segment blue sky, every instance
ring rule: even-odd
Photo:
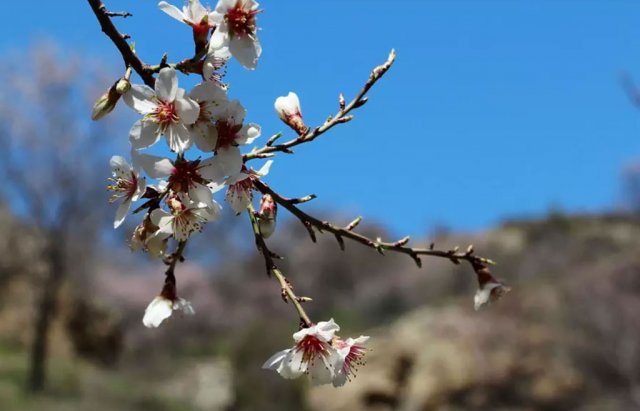
[[[470,231],[488,227],[508,217],[542,215],[551,207],[569,211],[592,211],[614,207],[619,197],[619,180],[622,164],[640,156],[640,111],[630,104],[619,84],[619,74],[625,70],[640,80],[640,1],[523,1],[427,1],[329,0],[315,1],[281,0],[263,2],[259,22],[264,52],[256,72],[247,71],[233,63],[226,79],[232,84],[231,96],[240,99],[248,110],[248,120],[261,124],[266,137],[285,128],[273,113],[273,99],[293,89],[299,94],[307,124],[318,124],[335,111],[340,91],[350,98],[361,87],[371,68],[383,61],[392,47],[399,53],[396,65],[371,93],[369,103],[356,113],[356,119],[289,156],[278,156],[267,181],[284,194],[294,196],[314,192],[320,197],[311,206],[318,210],[336,210],[346,217],[361,214],[367,219],[385,222],[394,233],[421,236],[437,224]],[[45,36],[102,62],[119,77],[120,56],[100,30],[85,1],[72,2],[39,2],[34,13],[15,13],[0,26],[0,50],[16,50]],[[132,11],[135,17],[115,22],[135,40],[139,54],[148,63],[156,63],[165,50],[172,61],[188,57],[192,50],[190,30],[159,11],[154,0],[106,0],[109,9]],[[113,131],[126,140],[127,129]]]

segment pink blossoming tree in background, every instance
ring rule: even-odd
[[[247,69],[256,69],[262,50],[258,36],[257,18],[261,10],[255,0],[219,0],[215,8],[209,9],[196,0],[190,0],[181,9],[164,1],[159,2],[159,9],[192,29],[195,48],[193,56],[177,63],[168,62],[166,56],[156,66],[143,63],[111,20],[115,17],[130,17],[126,12],[110,12],[100,0],[88,0],[103,30],[122,54],[125,65],[125,73],[95,104],[91,118],[98,119],[111,112],[120,99],[141,116],[130,129],[131,161],[117,155],[111,159],[113,201],[119,202],[113,226],[120,227],[135,202],[133,213],[140,221],[131,237],[131,247],[161,259],[168,266],[160,294],[151,301],[143,315],[143,325],[156,328],[176,311],[194,315],[193,306],[179,295],[175,269],[181,261],[188,243],[206,224],[215,222],[221,217],[222,202],[226,202],[237,214],[246,213],[258,249],[264,259],[267,274],[278,282],[283,301],[293,304],[299,320],[298,330],[293,334],[293,345],[275,354],[264,363],[263,368],[273,370],[290,380],[306,374],[314,384],[343,385],[355,375],[356,367],[363,364],[368,337],[343,338],[338,335],[341,327],[333,320],[314,322],[302,306],[312,298],[298,295],[276,263],[281,257],[269,248],[267,240],[275,230],[278,208],[284,208],[303,224],[313,242],[319,232],[333,235],[341,249],[345,250],[345,240],[350,240],[384,253],[391,252],[406,254],[421,268],[423,256],[445,258],[456,264],[468,262],[476,274],[479,284],[473,303],[476,309],[498,298],[509,290],[489,272],[491,260],[475,255],[471,246],[466,249],[438,250],[433,244],[424,248],[408,247],[409,237],[390,242],[377,238],[369,238],[355,231],[361,220],[360,216],[345,226],[317,219],[299,206],[314,199],[314,194],[294,199],[282,195],[263,180],[277,154],[293,154],[293,148],[313,141],[334,127],[353,120],[352,113],[366,104],[368,92],[390,69],[397,57],[393,49],[385,62],[372,70],[362,89],[348,102],[340,93],[337,113],[318,126],[308,126],[303,119],[300,100],[294,91],[275,100],[275,113],[293,131],[293,137],[280,143],[283,133],[277,133],[256,147],[262,132],[260,126],[252,122],[242,104],[229,95],[224,79],[224,69],[229,59],[234,58]],[[163,136],[173,158],[158,157],[145,153],[146,149],[161,142]],[[189,91],[179,87],[179,74],[198,76],[202,81]],[[135,84],[131,79],[134,70],[145,84]],[[224,201],[217,195],[224,191]]]

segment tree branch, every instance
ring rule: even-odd
[[[101,0],[87,0],[100,24],[102,30],[111,40],[121,53],[125,66],[133,68],[148,86],[153,87],[155,83],[152,73],[133,51],[127,42],[124,35],[117,30],[110,17],[113,13],[107,11],[106,7]]]
[[[375,84],[391,67],[395,60],[396,56],[395,50],[391,50],[386,62],[372,70],[368,79],[364,86],[356,96],[349,104],[345,105],[343,96],[340,94],[339,105],[339,110],[336,115],[327,119],[324,124],[309,131],[305,134],[281,144],[274,144],[275,140],[281,136],[277,134],[269,140],[265,146],[250,153],[243,156],[245,161],[257,158],[263,158],[268,154],[276,152],[293,153],[291,148],[312,141],[338,124],[346,123],[352,120],[353,116],[347,115],[353,110],[363,106],[369,100],[365,97],[368,92]]]
[[[264,238],[260,232],[259,225],[252,205],[249,205],[247,211],[249,215],[255,239],[257,249],[262,255],[264,259],[267,273],[269,276],[273,275],[280,285],[282,298],[285,302],[291,301],[293,304],[302,322],[308,327],[312,326],[312,322],[302,306],[302,301],[310,301],[309,297],[300,297],[295,294],[292,286],[276,265],[274,259],[279,259],[280,257],[269,249]]]
[[[344,237],[376,250],[381,254],[390,251],[408,255],[412,258],[418,267],[423,266],[420,257],[423,255],[448,259],[455,264],[460,264],[461,261],[466,261],[475,268],[479,265],[486,265],[495,264],[492,260],[475,255],[472,246],[462,253],[457,247],[451,250],[436,250],[432,244],[429,248],[413,248],[405,245],[411,240],[408,236],[394,242],[385,242],[380,239],[375,240],[353,231],[356,225],[360,222],[360,217],[346,227],[339,227],[326,221],[322,221],[306,213],[296,206],[296,199],[287,199],[276,192],[261,180],[255,179],[254,184],[257,189],[264,194],[270,194],[276,203],[280,204],[298,219],[308,230],[312,240],[316,242],[314,228],[320,232],[326,231],[334,234],[341,248],[344,249]]]

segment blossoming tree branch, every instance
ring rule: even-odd
[[[356,231],[360,217],[345,225],[336,224],[314,217],[300,206],[314,199],[314,195],[297,198],[284,196],[264,181],[276,154],[292,154],[295,146],[310,143],[337,126],[352,121],[354,111],[366,105],[368,91],[391,69],[396,56],[393,49],[385,62],[373,69],[361,90],[349,102],[340,94],[336,113],[319,126],[308,126],[304,121],[298,96],[292,92],[275,100],[275,111],[282,121],[292,129],[293,137],[282,141],[283,133],[275,134],[260,147],[254,146],[262,132],[259,125],[246,121],[246,110],[240,102],[229,97],[223,74],[227,63],[232,57],[247,69],[254,70],[263,51],[258,38],[257,18],[261,10],[255,0],[219,0],[213,11],[202,5],[199,0],[190,0],[181,9],[164,1],[158,3],[159,9],[192,31],[194,46],[193,56],[171,64],[164,55],[158,65],[148,65],[138,57],[127,36],[118,31],[112,19],[130,17],[130,13],[109,11],[101,0],[87,0],[104,33],[110,38],[122,56],[125,66],[124,73],[95,104],[92,117],[95,121],[111,112],[120,99],[141,116],[130,129],[131,160],[115,155],[111,160],[113,174],[109,188],[113,191],[112,202],[119,202],[114,223],[115,228],[121,225],[134,203],[138,203],[132,213],[141,218],[131,237],[131,249],[144,251],[163,260],[167,267],[161,293],[151,301],[144,314],[143,322],[146,327],[157,327],[176,310],[189,314],[195,313],[192,305],[178,294],[176,267],[183,260],[187,244],[205,225],[220,218],[222,205],[216,200],[218,193],[226,191],[224,200],[237,214],[246,213],[259,251],[264,259],[266,272],[278,282],[283,300],[296,309],[299,327],[293,335],[293,346],[273,355],[262,367],[276,371],[285,378],[292,379],[306,374],[314,383],[341,386],[351,379],[366,353],[367,337],[345,338],[338,335],[340,328],[333,320],[314,322],[303,307],[312,298],[297,295],[291,283],[277,265],[280,256],[270,249],[267,240],[275,232],[278,207],[285,209],[303,224],[314,243],[318,234],[332,234],[343,251],[347,240],[359,243],[383,254],[390,252],[405,254],[421,267],[423,257],[445,258],[456,264],[469,263],[480,284],[474,298],[475,308],[497,299],[510,289],[495,278],[489,270],[492,261],[474,254],[473,247],[438,251],[433,244],[424,248],[409,247],[409,236],[393,242],[368,237]],[[162,136],[173,155],[169,158],[148,154],[144,150],[160,142]],[[202,81],[188,92],[179,86],[178,73],[197,76]],[[145,84],[132,84],[131,76],[134,70]],[[262,195],[257,204],[254,194]],[[242,147],[253,147],[243,153]],[[265,161],[258,166],[253,165],[257,161]]]

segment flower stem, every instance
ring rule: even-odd
[[[296,295],[290,283],[274,262],[274,258],[275,254],[269,250],[264,238],[261,234],[253,205],[249,204],[247,211],[249,215],[256,243],[256,246],[264,258],[267,272],[269,276],[273,275],[279,283],[282,291],[282,297],[285,302],[291,301],[293,304],[302,322],[308,327],[312,326],[312,322],[301,304],[301,298]]]

